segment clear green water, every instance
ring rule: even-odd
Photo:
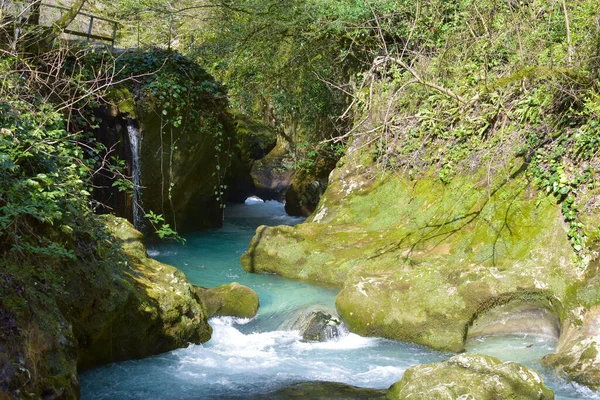
[[[288,280],[274,275],[247,274],[238,263],[258,225],[296,224],[303,220],[286,216],[281,203],[249,201],[244,205],[230,206],[226,211],[226,221],[223,228],[187,236],[187,245],[164,245],[148,251],[152,257],[180,268],[192,283],[199,286],[212,287],[236,281],[252,288],[260,295],[261,307],[258,316],[250,321],[225,318],[212,319],[213,338],[203,345],[195,345],[150,358],[112,364],[81,374],[82,399],[231,399],[256,397],[301,381],[335,381],[362,387],[386,388],[401,378],[404,371],[412,365],[443,360],[452,355],[431,351],[418,346],[376,338],[365,338],[349,333],[329,342],[319,343],[304,343],[298,333],[282,328],[301,311],[316,306],[333,309],[336,290]],[[476,340],[468,343],[468,351],[493,355],[502,359],[518,361],[543,372],[539,363],[542,356],[554,350],[554,339],[522,336],[509,336]],[[545,374],[545,381],[555,391],[558,399],[589,399],[595,397],[589,390],[561,380],[550,374]]]

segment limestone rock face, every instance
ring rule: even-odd
[[[443,362],[415,366],[408,369],[401,380],[392,386],[388,392],[387,398],[391,400],[411,399],[418,400],[445,399],[443,400],[464,399],[491,400],[495,399],[542,400],[550,400],[555,398],[553,392],[545,386],[540,375],[536,372],[514,362],[503,362],[493,357],[481,355],[470,355],[462,354]]]
[[[243,318],[252,318],[257,314],[259,307],[259,299],[257,294],[251,289],[238,283],[234,282],[230,284],[208,289],[196,287],[195,290],[197,294],[206,308],[208,317],[217,316],[229,316]]]
[[[179,232],[183,232],[210,227],[219,227],[222,223],[222,210],[214,192],[221,184],[225,184],[225,177],[217,178],[217,174],[222,174],[230,161],[224,156],[219,157],[216,149],[222,141],[233,146],[234,129],[226,111],[226,105],[211,105],[206,107],[200,104],[196,105],[204,112],[196,116],[195,125],[196,133],[184,130],[187,116],[180,127],[168,127],[168,132],[163,131],[160,111],[138,111],[138,122],[142,138],[140,146],[141,174],[141,201],[143,209],[147,212],[151,211],[164,215],[167,222]]]
[[[595,306],[583,315],[583,322],[579,324],[565,323],[565,328],[557,346],[557,353],[546,356],[544,359],[545,364],[553,367],[560,372],[565,374],[577,382],[590,387],[595,390],[600,390],[600,306]]]
[[[236,129],[241,150],[241,157],[244,162],[251,163],[264,157],[277,145],[277,134],[273,129],[243,114],[235,114],[234,116]]]
[[[447,351],[461,351],[472,323],[498,307],[522,304],[528,309],[539,309],[555,320],[549,326],[556,326],[564,314],[563,306],[572,283],[581,279],[572,261],[574,253],[568,239],[560,209],[553,198],[536,192],[519,172],[524,164],[518,159],[509,162],[491,178],[485,169],[475,169],[468,174],[458,175],[447,185],[434,175],[424,175],[414,180],[395,174],[380,176],[370,169],[369,154],[345,159],[332,174],[329,186],[317,209],[305,223],[292,227],[260,227],[241,261],[247,272],[276,273],[290,278],[325,283],[342,289],[336,300],[338,313],[349,329],[359,334],[407,341]]]
[[[315,161],[315,165],[308,170],[304,169],[297,171],[293,181],[285,196],[285,209],[288,214],[294,216],[303,216],[308,217],[314,212],[327,188],[330,173],[334,168],[337,160],[329,158],[320,158]]]

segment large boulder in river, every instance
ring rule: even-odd
[[[236,282],[214,288],[206,288],[194,287],[197,294],[206,308],[207,313],[209,317],[216,316],[229,316],[243,318],[252,318],[257,314],[259,307],[259,299],[257,294],[251,289]]]
[[[431,172],[415,179],[399,174],[382,174],[373,170],[370,154],[357,152],[343,160],[332,174],[329,186],[316,211],[305,223],[294,227],[259,227],[247,253],[242,256],[242,265],[248,272],[275,273],[291,278],[324,283],[342,288],[336,300],[337,311],[349,329],[362,335],[379,336],[416,343],[447,351],[461,351],[472,323],[498,307],[514,303],[522,309],[540,310],[536,315],[547,315],[559,323],[566,316],[563,304],[573,283],[581,279],[580,272],[573,262],[575,253],[569,241],[560,208],[553,197],[535,191],[523,173],[524,160],[517,158],[509,159],[490,176],[486,168],[475,168],[445,184]]]
[[[210,339],[212,329],[207,322],[207,316],[192,286],[181,271],[172,266],[164,264],[147,257],[142,234],[124,219],[107,216],[103,220],[115,242],[120,245],[121,251],[125,257],[122,267],[117,276],[123,280],[123,286],[118,285],[113,296],[106,301],[93,303],[89,299],[78,306],[93,307],[90,309],[82,308],[83,321],[86,328],[79,327],[79,347],[78,364],[80,369],[86,369],[105,363],[135,358],[141,358],[185,346],[189,343],[201,343]],[[94,311],[94,313],[105,312],[104,319],[88,318],[87,312]]]
[[[79,399],[78,373],[101,364],[150,356],[194,343],[201,343],[210,339],[211,333],[203,307],[184,275],[177,269],[148,258],[142,241],[143,236],[124,219],[107,216],[96,218],[89,216],[65,238],[65,245],[73,247],[76,259],[57,258],[49,256],[39,256],[33,261],[7,255],[0,256],[0,393],[7,392],[13,398]]]
[[[276,146],[264,157],[254,162],[251,169],[251,174],[256,190],[256,195],[264,200],[282,200],[293,179],[295,172],[289,162],[288,152],[282,140],[279,140]]]
[[[504,399],[527,400],[551,400],[555,398],[553,392],[545,386],[539,373],[514,362],[503,362],[491,356],[462,354],[443,362],[415,366],[408,369],[401,380],[390,388],[386,397],[390,400],[402,400],[407,399],[418,400],[442,399],[447,400],[470,399],[485,400]]]
[[[341,335],[342,327],[341,321],[337,315],[332,311],[325,308],[318,307],[300,310],[294,318],[282,326],[282,329],[299,331],[304,341],[318,342],[322,342],[337,338]]]

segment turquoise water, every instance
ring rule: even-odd
[[[187,236],[187,245],[165,245],[149,250],[149,255],[161,261],[179,267],[194,285],[212,287],[236,281],[252,288],[259,294],[261,305],[258,316],[251,320],[224,318],[210,319],[214,338],[202,345],[194,345],[150,358],[112,364],[81,374],[82,399],[230,399],[256,397],[282,388],[296,382],[311,381],[336,381],[362,387],[386,388],[401,378],[404,371],[412,365],[444,360],[450,355],[407,344],[376,338],[364,338],[347,332],[334,340],[322,343],[303,343],[298,332],[285,329],[298,314],[314,307],[334,309],[336,290],[289,280],[273,275],[247,274],[238,263],[258,225],[296,224],[303,220],[285,215],[282,204],[249,199],[246,204],[227,207],[224,228]],[[468,351],[493,355],[502,359],[518,361],[541,371],[539,360],[543,355],[554,351],[554,339],[522,336],[508,336],[475,340],[468,343]],[[557,399],[588,399],[594,396],[589,390],[561,380],[550,374],[545,374],[545,382],[556,391]]]

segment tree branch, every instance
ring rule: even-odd
[[[418,83],[436,90],[453,98],[461,103],[466,104],[470,103],[466,99],[450,90],[434,83],[426,80],[421,77],[416,71],[403,61],[398,58],[387,56],[377,57],[374,61],[374,66],[382,65],[389,61],[391,61],[399,65],[406,70],[415,78]]]

